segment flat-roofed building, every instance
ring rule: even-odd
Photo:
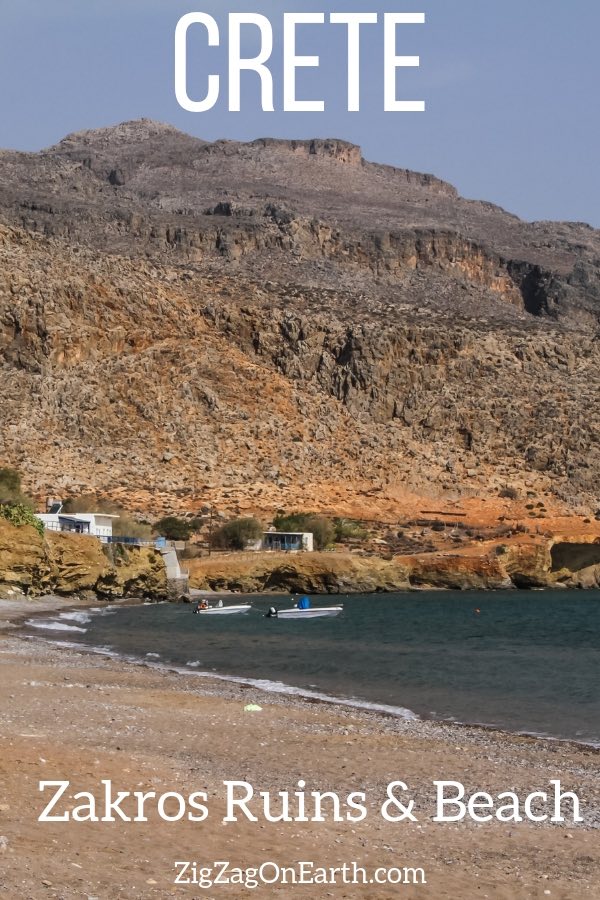
[[[120,516],[103,513],[70,513],[62,512],[62,503],[54,503],[47,514],[36,514],[47,530],[83,534],[93,536],[104,542],[109,542],[113,533],[113,520]]]
[[[312,533],[268,531],[263,534],[262,547],[263,550],[296,552],[304,551],[309,552],[314,552],[314,538]]]

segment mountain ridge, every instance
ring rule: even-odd
[[[570,508],[595,509],[600,456],[594,399],[600,383],[600,232],[588,226],[565,223],[527,223],[493,205],[461,198],[453,187],[433,177],[364,161],[359,147],[333,138],[299,141],[205,142],[163,124],[145,120],[73,134],[39,154],[0,153],[0,335],[3,431],[0,437],[0,458],[20,465],[30,488],[39,495],[99,491],[143,509],[182,510],[207,497],[236,513],[299,506],[391,517],[407,497],[496,498],[508,483],[522,496],[540,491]],[[39,427],[49,436],[40,450]]]

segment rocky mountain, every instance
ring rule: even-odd
[[[204,142],[164,125],[144,120],[72,135],[40,154],[0,151],[0,461],[20,466],[28,487],[40,496],[99,491],[150,513],[191,509],[208,500],[231,512],[310,508],[391,520],[416,497],[451,501],[545,494],[547,502],[595,512],[600,471],[600,415],[597,410],[600,363],[600,233],[583,223],[527,223],[490,204],[462,199],[452,186],[433,177],[364,161],[359,148],[340,140]]]

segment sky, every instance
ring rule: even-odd
[[[329,0],[71,0],[1,0],[0,13],[0,147],[34,151],[53,144],[69,132],[145,117],[167,122],[203,139],[251,140],[257,137],[340,137],[360,145],[367,159],[434,174],[456,185],[464,196],[492,201],[528,220],[553,219],[588,222],[600,228],[600,99],[600,4],[595,0]],[[426,101],[426,113],[389,113],[383,107],[383,27],[366,26],[362,46],[361,111],[349,113],[346,108],[346,39],[340,26],[304,26],[299,33],[298,53],[320,55],[321,67],[298,75],[298,96],[326,101],[325,113],[282,112],[282,16],[285,11],[354,12],[425,12],[427,24],[398,27],[398,53],[421,56],[421,67],[398,72],[398,98]],[[229,113],[227,106],[227,12],[248,11],[266,15],[274,25],[275,112],[261,112],[257,77],[249,72],[243,79],[241,113]],[[179,17],[191,11],[209,12],[222,26],[222,48],[208,50],[198,28],[189,41],[190,92],[201,97],[210,71],[222,74],[222,97],[213,111],[188,113],[177,104],[174,87],[174,32]],[[257,51],[248,31],[247,50]]]

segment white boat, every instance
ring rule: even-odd
[[[243,604],[224,606],[221,601],[221,605],[209,606],[202,608],[199,606],[194,609],[194,614],[201,615],[223,615],[244,614],[250,611],[251,607],[251,604]]]
[[[335,606],[333,607],[327,607],[303,609],[296,607],[278,610],[275,618],[284,619],[310,619],[324,617],[334,617],[339,615],[343,610],[343,606]]]
[[[310,597],[302,596],[293,608],[279,609],[271,607],[266,615],[267,618],[300,619],[309,619],[325,617],[333,617],[339,615],[343,610],[343,606],[321,607],[312,608]]]

